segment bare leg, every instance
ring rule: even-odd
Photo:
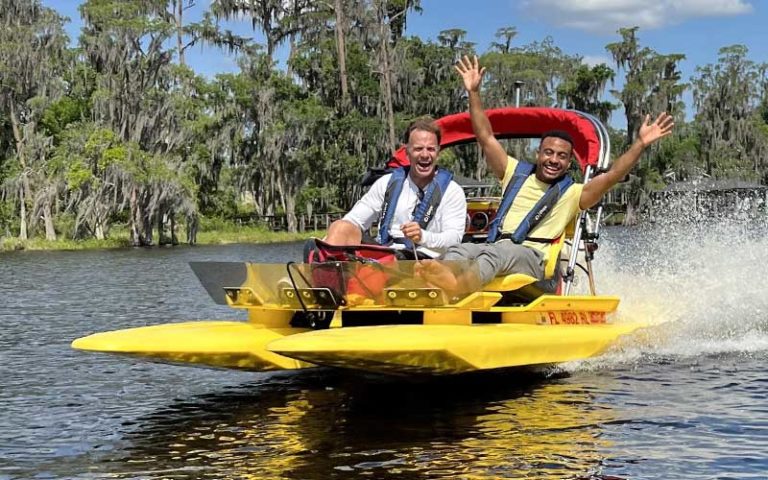
[[[324,241],[333,245],[359,245],[362,240],[362,232],[358,226],[346,220],[341,219],[333,222],[330,226]]]
[[[423,260],[414,266],[415,274],[433,285],[442,289],[450,296],[457,296],[470,293],[480,289],[481,285],[475,266],[465,261],[455,264],[451,262],[442,262],[438,260]]]

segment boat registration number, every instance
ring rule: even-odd
[[[542,323],[555,325],[602,324],[606,323],[606,316],[605,312],[587,312],[565,311],[547,311],[542,317]]]

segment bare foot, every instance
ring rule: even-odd
[[[419,276],[429,283],[437,287],[442,289],[451,294],[455,294],[458,290],[459,284],[457,277],[452,271],[449,266],[441,264],[438,260],[423,260],[414,266],[415,275]]]

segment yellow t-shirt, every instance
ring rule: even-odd
[[[579,202],[584,184],[576,183],[569,187],[553,208],[535,228],[528,232],[528,237],[557,239],[580,212]],[[503,220],[502,233],[508,233],[512,234],[520,223],[549,188],[550,184],[538,180],[534,175],[530,175],[525,181]],[[511,180],[519,161],[508,156],[508,162],[502,183],[502,191],[504,191]],[[542,251],[546,262],[551,244],[541,242],[525,241],[523,245]]]

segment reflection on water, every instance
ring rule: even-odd
[[[611,446],[600,436],[602,424],[615,421],[610,406],[595,401],[585,388],[535,376],[483,376],[409,384],[376,377],[363,378],[323,370],[321,374],[285,376],[175,403],[139,419],[124,437],[128,443],[121,458],[104,458],[95,471],[120,472],[118,478],[336,478],[558,478],[579,476],[599,470],[603,451]]]

